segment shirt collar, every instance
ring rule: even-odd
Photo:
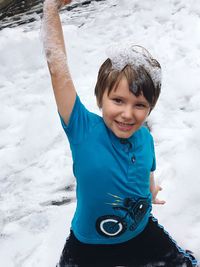
[[[126,139],[120,138],[118,137],[106,126],[108,133],[112,143],[117,149],[121,148],[121,149],[126,151],[127,152],[131,151],[135,146],[135,142],[138,129],[137,131],[133,133],[133,135]]]

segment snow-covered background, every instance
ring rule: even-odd
[[[93,91],[99,66],[105,59],[105,47],[115,41],[132,41],[145,47],[160,61],[163,69],[163,82],[162,93],[158,104],[148,120],[155,139],[157,158],[156,180],[164,187],[159,197],[167,200],[165,206],[154,207],[154,214],[181,246],[193,251],[200,260],[200,177],[199,173],[200,159],[200,15],[200,0],[109,0],[104,2],[94,2],[81,12],[62,12],[63,27],[68,51],[68,58],[73,78],[78,92],[86,106],[91,110],[98,113]],[[30,25],[19,26],[13,29],[5,29],[0,32],[0,160],[0,266],[9,267],[55,267],[69,231],[70,223],[75,206],[74,180],[71,166],[72,162],[69,147],[59,120],[40,38],[40,22],[37,21]]]

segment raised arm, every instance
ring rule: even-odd
[[[67,124],[75,102],[76,96],[76,92],[69,70],[67,62],[67,58],[62,27],[59,14],[59,9],[63,6],[70,3],[72,0],[45,0],[43,7],[42,35],[44,48],[48,65],[55,97],[59,113]]]

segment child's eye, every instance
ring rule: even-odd
[[[113,101],[118,104],[121,104],[122,102],[123,101],[119,98],[114,98]]]
[[[141,103],[137,103],[139,104],[136,104],[136,107],[139,109],[143,109],[147,108],[147,105]]]

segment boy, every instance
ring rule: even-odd
[[[77,184],[77,206],[72,222],[70,235],[65,246],[59,263],[59,267],[70,266],[156,266],[194,266],[198,263],[192,256],[179,248],[169,235],[151,214],[152,204],[164,204],[164,201],[157,199],[157,194],[161,188],[155,185],[153,173],[156,167],[153,138],[149,132],[143,125],[147,117],[154,107],[159,97],[161,85],[161,71],[160,64],[149,54],[147,50],[139,46],[134,46],[112,49],[109,53],[108,59],[104,62],[99,71],[95,92],[97,103],[102,112],[102,117],[88,111],[81,102],[77,94],[67,66],[65,46],[58,10],[62,6],[71,2],[70,0],[46,0],[44,4],[43,30],[44,36],[44,45],[56,101],[62,124],[70,144],[73,160],[73,169]]]

